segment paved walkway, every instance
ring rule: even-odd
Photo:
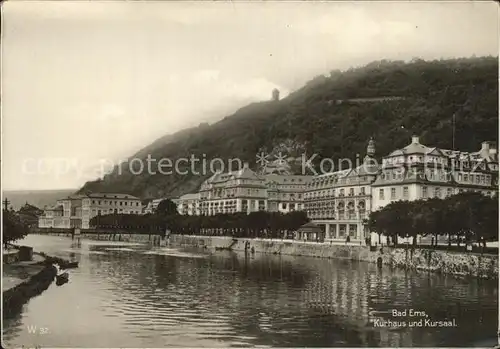
[[[5,264],[3,266],[2,287],[2,291],[5,291],[18,285],[23,282],[28,280],[31,277],[41,271],[45,267],[42,265],[37,265],[35,264],[45,259],[41,256],[33,255],[33,261],[15,262],[17,263]]]

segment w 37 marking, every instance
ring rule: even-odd
[[[28,333],[33,334],[47,334],[49,333],[49,329],[45,327],[39,327],[35,325],[31,325],[27,326]]]

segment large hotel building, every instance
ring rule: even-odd
[[[406,147],[394,151],[382,158],[382,162],[378,164],[375,158],[375,142],[371,139],[368,144],[365,157],[360,165],[347,169],[313,176],[278,174],[259,174],[253,171],[246,165],[240,170],[227,173],[217,173],[203,183],[198,193],[184,195],[179,198],[178,205],[180,214],[211,215],[222,213],[244,212],[248,213],[262,210],[276,212],[305,211],[311,221],[323,227],[326,241],[344,241],[349,237],[350,242],[364,242],[369,235],[367,220],[371,211],[377,210],[392,202],[400,200],[415,200],[435,197],[443,198],[465,191],[481,192],[486,195],[493,195],[498,192],[498,157],[496,145],[484,141],[480,150],[475,152],[466,152],[436,148],[421,144],[419,138],[415,136]]]
[[[466,152],[436,148],[421,144],[419,138],[415,136],[405,148],[395,150],[383,158],[381,163],[377,163],[375,156],[375,141],[370,140],[362,163],[351,168],[313,176],[307,175],[292,175],[285,173],[255,173],[246,163],[241,170],[224,173],[216,173],[204,182],[197,193],[186,194],[175,200],[180,214],[191,215],[210,215],[241,212],[248,213],[259,211],[280,212],[305,211],[311,221],[321,226],[324,232],[326,241],[340,241],[363,242],[369,235],[367,220],[370,213],[398,200],[415,200],[435,197],[443,198],[465,191],[476,191],[491,196],[498,192],[498,155],[496,145],[483,141],[480,151]],[[50,227],[68,228],[75,227],[88,228],[90,219],[98,214],[121,213],[129,214],[152,213],[162,199],[155,200],[148,205],[144,212],[139,198],[125,194],[94,194],[72,196],[58,201],[56,206],[45,210],[39,221],[39,227],[45,228]]]
[[[92,193],[91,194],[73,195],[57,201],[56,205],[44,209],[44,214],[39,217],[39,228],[61,228],[65,229],[72,228],[77,228],[88,229],[90,221],[94,216],[114,213],[125,214],[141,214],[143,209],[142,204],[139,198],[126,194]]]

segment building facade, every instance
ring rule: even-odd
[[[480,192],[486,195],[494,195],[498,190],[498,157],[497,150],[491,142],[483,142],[480,150],[476,152],[466,152],[429,147],[421,144],[418,137],[414,136],[411,143],[405,147],[394,151],[382,159],[382,166],[376,180],[372,185],[372,210],[378,210],[392,202],[402,200],[414,200],[430,198],[445,198],[466,191]]]
[[[267,194],[267,203],[268,211],[286,213],[294,211],[304,211],[304,196],[308,183],[312,180],[312,176],[298,175],[274,174],[267,174],[263,176]]]
[[[305,210],[309,218],[323,229],[325,233],[325,241],[344,241],[348,239],[352,242],[364,242],[368,234],[367,219],[372,208],[371,197],[371,185],[374,181],[378,172],[378,166],[374,158],[375,150],[374,140],[370,140],[367,148],[367,152],[362,164],[354,168],[319,175],[312,179],[307,188],[305,195]]]
[[[199,193],[199,213],[202,215],[212,215],[224,213],[229,213],[244,212],[248,213],[267,210],[267,195],[264,178],[258,175],[248,167],[248,163],[245,163],[242,169],[226,173],[216,173],[201,185]]]
[[[189,193],[191,194],[186,194],[180,197],[177,202],[177,206],[179,214],[184,215],[200,215],[200,193]]]
[[[89,194],[73,195],[57,201],[56,205],[45,209],[43,215],[39,217],[39,228],[77,228],[88,229],[90,220],[97,215],[118,214],[142,214],[142,204],[139,198],[126,194],[94,193]]]
[[[310,176],[275,174],[258,174],[252,170],[245,164],[241,170],[224,173],[216,173],[202,184],[198,196],[188,198],[192,201],[199,200],[198,210],[192,210],[193,214],[212,215],[222,213],[231,213],[242,212],[249,213],[259,211],[280,212],[284,213],[303,209],[304,192],[307,184],[312,177]],[[180,211],[185,212],[187,206]]]

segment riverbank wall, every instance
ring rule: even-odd
[[[57,274],[57,269],[54,265],[49,265],[44,267],[41,271],[34,275],[26,281],[21,283],[18,285],[3,292],[2,296],[3,300],[3,315],[5,319],[17,313],[28,300],[39,295],[48,288],[55,278]]]
[[[96,241],[108,241],[121,242],[140,243],[158,245],[165,241],[158,235],[139,234],[121,233],[83,233],[74,236],[76,240],[78,238]],[[36,235],[44,235],[57,236],[72,237],[72,233],[42,233]]]
[[[369,247],[352,244],[346,245],[338,245],[326,243],[306,242],[291,240],[248,239],[225,237],[170,235],[170,241],[173,245],[240,251],[244,251],[257,253],[344,259],[355,260],[408,269],[462,276],[468,276],[487,279],[498,279],[498,255],[493,255],[462,252],[452,252],[440,250],[424,249],[409,249],[385,247],[372,251]]]
[[[8,251],[4,251],[2,256],[3,258],[3,264],[10,264],[18,262],[20,259],[20,254],[19,250],[12,250]]]

